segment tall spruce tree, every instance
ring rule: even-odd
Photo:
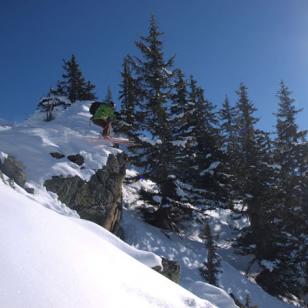
[[[136,122],[137,95],[137,88],[136,81],[133,76],[130,58],[128,56],[124,58],[123,65],[123,70],[121,74],[122,80],[120,87],[120,96],[119,98],[121,102],[121,110],[118,121],[117,126],[118,126],[118,130],[126,134],[131,138],[134,138],[138,130],[138,126]]]
[[[239,162],[238,158],[240,154],[237,139],[237,115],[236,108],[230,105],[228,98],[226,97],[221,108],[219,112],[220,128],[220,132],[222,139],[222,146],[221,148],[224,155],[223,167],[224,181],[224,190],[228,198],[227,200],[229,208],[234,209],[234,201],[238,199],[238,190],[236,172],[238,168],[238,164]]]
[[[276,127],[277,131],[277,136],[275,142],[275,164],[277,168],[276,182],[275,180],[277,195],[275,201],[274,215],[275,219],[273,222],[276,230],[274,245],[274,254],[272,258],[277,263],[273,271],[264,270],[258,278],[258,282],[271,293],[277,295],[287,295],[292,294],[299,297],[307,293],[308,269],[307,222],[307,192],[308,188],[307,184],[307,158],[308,148],[305,139],[306,131],[300,131],[296,122],[296,114],[301,111],[295,108],[294,101],[290,92],[283,82],[281,82],[278,94],[279,104]]]
[[[190,82],[189,103],[192,107],[190,113],[190,119],[191,141],[188,154],[192,161],[188,169],[187,176],[189,177],[191,185],[195,188],[194,194],[196,203],[203,204],[205,199],[214,201],[215,203],[223,197],[221,193],[221,181],[222,153],[220,150],[220,135],[219,135],[217,114],[215,111],[215,107],[212,103],[205,99],[203,89],[197,86],[196,81],[191,77]]]
[[[112,91],[109,85],[107,88],[106,96],[105,94],[104,102],[108,103],[112,103],[113,101],[113,96]]]
[[[203,235],[205,243],[207,250],[207,257],[205,261],[203,263],[200,269],[199,269],[202,276],[207,282],[213,285],[218,286],[218,276],[221,271],[220,268],[221,259],[217,252],[217,246],[214,240],[210,226],[207,222],[204,228],[204,235]]]
[[[139,142],[138,151],[134,161],[141,167],[145,176],[147,176],[158,184],[162,195],[162,199],[160,208],[156,214],[155,222],[164,228],[167,224],[170,211],[171,200],[177,199],[173,173],[172,172],[173,148],[171,140],[171,132],[168,120],[167,106],[170,100],[172,88],[173,70],[173,57],[165,61],[163,51],[163,44],[160,38],[162,34],[159,31],[155,18],[152,17],[150,23],[149,34],[139,40],[136,44],[140,52],[141,56],[133,59],[133,68],[138,90],[138,108],[136,111],[136,117],[140,131],[138,138]]]
[[[239,158],[236,175],[238,182],[239,193],[244,204],[251,198],[253,189],[255,185],[256,164],[257,150],[255,131],[255,124],[259,121],[254,115],[256,109],[253,103],[249,100],[247,88],[242,82],[238,91],[237,90],[238,100],[236,106],[238,116],[237,117],[237,131],[238,149],[241,154]]]
[[[96,98],[94,92],[95,86],[89,81],[85,81],[85,80],[78,64],[75,56],[73,54],[69,60],[65,60],[63,65],[64,73],[62,76],[63,79],[57,83],[57,88],[49,90],[49,95],[54,95],[65,96],[72,102],[79,100],[91,100]]]
[[[169,121],[171,130],[172,140],[173,144],[175,148],[175,154],[173,162],[173,165],[175,169],[174,172],[178,179],[184,181],[186,172],[190,164],[190,160],[188,157],[187,149],[191,138],[191,132],[189,128],[190,124],[190,108],[188,100],[188,93],[187,86],[184,75],[183,71],[179,69],[175,71],[174,92],[172,96],[171,104],[169,112]]]
[[[235,173],[236,179],[237,197],[243,204],[244,213],[248,216],[250,223],[249,227],[243,229],[238,242],[243,253],[253,253],[259,261],[268,257],[273,254],[273,231],[272,222],[274,218],[273,207],[273,201],[275,193],[273,189],[275,186],[274,182],[275,178],[271,158],[271,142],[268,134],[254,127],[258,120],[254,115],[256,109],[253,103],[249,99],[246,85],[241,84],[238,92],[239,98],[236,106],[238,115],[237,124],[237,138],[238,148],[237,161]]]

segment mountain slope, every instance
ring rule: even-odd
[[[202,300],[140,263],[123,251],[127,252],[152,265],[157,265],[158,258],[151,254],[137,251],[116,239],[110,234],[94,224],[86,222],[86,228],[82,220],[57,214],[53,211],[47,209],[6,185],[0,180],[1,205],[0,210],[0,247],[1,251],[0,262],[1,269],[0,290],[0,307],[14,308],[21,307],[124,307],[215,307],[206,301]]]
[[[174,234],[167,234],[143,222],[134,209],[140,183],[131,184],[124,187],[124,197],[127,208],[124,212],[122,224],[126,241],[137,248],[153,252],[149,253],[141,252],[127,245],[96,224],[79,219],[79,214],[60,202],[55,194],[47,192],[43,185],[45,180],[55,175],[67,176],[77,176],[86,181],[100,168],[106,163],[109,154],[115,154],[120,152],[99,138],[99,127],[89,125],[90,115],[88,111],[90,102],[77,102],[67,109],[56,110],[54,121],[44,122],[45,115],[38,111],[26,121],[17,125],[0,127],[0,158],[5,157],[6,153],[14,156],[23,163],[29,184],[34,188],[34,195],[27,194],[16,185],[14,190],[0,181],[0,246],[2,253],[0,257],[0,265],[4,270],[0,280],[0,307],[120,307],[124,306],[129,307],[211,307],[210,302],[220,308],[229,308],[236,307],[228,293],[233,292],[243,302],[247,294],[251,294],[252,302],[258,304],[260,308],[276,308],[289,306],[267,294],[254,283],[250,282],[234,265],[238,256],[219,250],[223,258],[223,272],[220,282],[225,291],[203,282],[197,268],[203,260],[206,251],[199,237],[194,235],[194,227],[184,238]],[[181,286],[191,291],[194,295],[171,282],[159,274],[138,263],[136,259],[150,267],[159,266],[161,259],[153,253],[181,262]],[[51,156],[50,152],[58,152],[66,155],[81,154],[85,161],[81,167],[64,158],[56,159]],[[216,212],[212,214],[211,223],[223,227],[225,218],[223,213]]]

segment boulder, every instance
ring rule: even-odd
[[[67,159],[76,164],[80,166],[82,166],[84,163],[84,157],[82,155],[78,154],[74,155],[69,155],[68,154]]]
[[[57,194],[60,201],[64,203],[71,208],[77,211],[81,217],[95,222],[112,232],[116,233],[119,227],[119,223],[122,211],[122,183],[125,176],[126,168],[126,156],[122,152],[117,155],[109,155],[106,165],[95,173],[88,182],[83,180],[77,176],[65,178],[59,176],[55,176],[50,179],[46,180],[44,184],[46,189]]]
[[[171,280],[176,283],[179,283],[180,279],[180,266],[178,262],[176,261],[169,260],[164,258],[162,258],[162,263],[163,269],[161,269],[158,267],[154,267],[153,269],[160,273]]]
[[[59,152],[51,152],[50,154],[53,158],[60,159],[65,157],[65,155]]]
[[[25,186],[26,180],[26,176],[22,166],[21,162],[17,161],[13,156],[8,155],[6,159],[0,160],[0,171],[20,186],[24,188]]]

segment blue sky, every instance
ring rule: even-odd
[[[165,52],[166,56],[176,55],[176,66],[182,68],[187,75],[192,74],[204,88],[207,97],[219,106],[227,93],[232,103],[236,100],[235,91],[243,81],[248,87],[250,97],[258,109],[257,115],[261,118],[260,126],[270,131],[276,120],[272,114],[277,108],[277,100],[275,96],[279,86],[279,82],[283,79],[292,91],[298,107],[307,109],[299,115],[298,120],[301,127],[307,129],[308,107],[308,0],[123,0],[83,0],[13,0],[1,1],[0,20],[0,37],[1,41],[0,56],[0,118],[20,121],[33,112],[40,97],[47,93],[48,89],[55,84],[62,74],[62,59],[70,57],[74,52],[86,78],[96,83],[98,97],[104,97],[108,85],[110,85],[116,99],[123,57],[127,54],[135,55],[137,51],[134,42],[147,31],[151,14],[156,15],[160,28],[164,32]]]

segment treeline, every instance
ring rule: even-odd
[[[130,148],[130,153],[133,163],[143,172],[143,176],[149,178],[159,185],[161,196],[159,208],[150,218],[153,223],[161,227],[168,228],[183,211],[188,203],[200,208],[208,206],[222,206],[248,216],[250,225],[242,230],[236,242],[237,247],[243,254],[254,254],[261,265],[271,260],[271,267],[264,267],[257,280],[266,290],[275,295],[295,295],[299,297],[308,292],[308,226],[308,145],[306,141],[306,131],[300,130],[296,122],[297,110],[290,91],[282,81],[277,94],[278,109],[276,116],[276,133],[274,138],[270,138],[270,133],[257,128],[256,106],[250,101],[247,87],[242,83],[236,93],[238,98],[234,105],[226,98],[220,111],[204,96],[204,90],[191,75],[188,79],[182,70],[174,66],[174,58],[165,58],[160,33],[154,18],[152,18],[148,34],[136,42],[137,56],[128,56],[124,59],[120,97],[122,106],[119,122],[120,129],[136,141],[137,146]]]
[[[242,254],[253,254],[263,269],[256,279],[270,294],[277,295],[303,297],[308,291],[308,176],[308,145],[306,141],[306,131],[300,130],[296,122],[296,117],[299,111],[295,107],[295,103],[287,86],[282,81],[277,93],[278,110],[276,114],[276,133],[274,138],[270,137],[270,133],[257,128],[256,105],[249,99],[248,88],[242,83],[237,91],[237,101],[233,104],[226,98],[220,110],[205,97],[204,91],[193,76],[187,77],[182,70],[174,66],[174,57],[168,59],[164,55],[161,34],[154,18],[152,17],[148,34],[136,42],[137,55],[125,57],[121,76],[120,93],[121,109],[115,129],[127,134],[137,145],[128,149],[132,164],[138,167],[143,177],[148,178],[157,183],[160,190],[161,200],[155,205],[159,208],[148,219],[151,223],[164,228],[176,227],[176,223],[184,214],[189,204],[199,209],[218,207],[228,208],[238,214],[247,215],[250,223],[235,241],[235,245]],[[55,89],[50,90],[51,95],[64,95],[72,101],[90,99],[95,99],[93,84],[83,78],[75,58],[64,62],[65,73]],[[270,261],[271,267],[265,266]]]

